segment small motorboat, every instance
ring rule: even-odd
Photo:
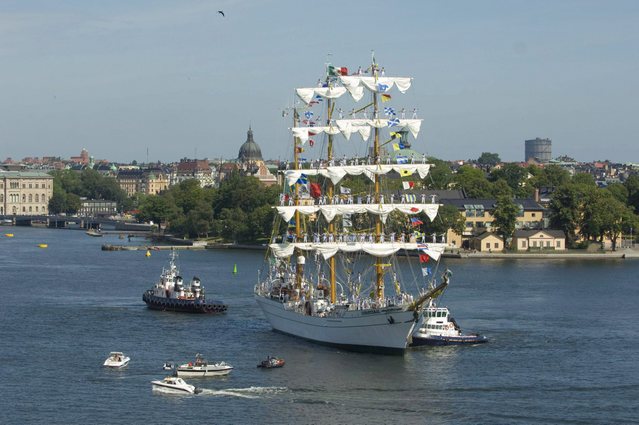
[[[111,352],[108,358],[104,361],[103,366],[111,368],[121,368],[126,367],[129,363],[130,357],[126,356],[121,352]]]
[[[159,380],[151,381],[153,390],[162,391],[162,392],[179,393],[196,394],[202,392],[202,389],[196,387],[185,382],[182,378],[173,376],[166,376],[163,380]]]
[[[176,370],[177,376],[192,377],[221,376],[229,374],[234,369],[231,365],[224,362],[208,363],[198,352],[194,362],[191,362],[177,366]]]
[[[104,234],[98,229],[90,229],[85,232],[85,233],[90,236],[97,237],[102,237]]]
[[[274,368],[278,368],[284,366],[285,362],[284,359],[268,356],[266,360],[264,360],[257,365],[258,368],[263,368],[267,369]]]
[[[172,363],[168,362],[165,362],[163,366],[163,370],[173,370],[174,367]]]
[[[412,341],[411,346],[435,345],[436,346],[449,345],[476,344],[488,342],[488,337],[474,333],[472,334],[463,334],[455,319],[451,317],[449,309],[445,307],[437,307],[433,301],[423,312],[423,320],[412,335]]]

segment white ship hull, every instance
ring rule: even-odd
[[[263,297],[258,295],[256,299],[274,330],[322,344],[340,347],[353,351],[394,353],[402,354],[408,346],[410,336],[415,326],[414,313],[400,308],[385,308],[377,310],[347,311],[340,317],[323,317],[304,315],[292,310],[286,309],[286,305],[276,300]]]

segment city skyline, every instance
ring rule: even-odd
[[[371,49],[388,74],[414,77],[412,90],[396,99],[403,105],[417,110],[424,123],[414,149],[447,160],[477,158],[484,152],[497,152],[504,161],[523,161],[525,139],[551,138],[553,158],[565,154],[581,161],[639,162],[639,145],[632,139],[638,130],[634,113],[637,109],[639,31],[636,27],[639,5],[631,1],[499,2],[411,2],[394,6],[379,2],[351,2],[335,7],[308,11],[295,2],[193,1],[115,2],[97,4],[65,0],[53,3],[42,0],[5,1],[0,6],[0,157],[18,159],[31,156],[72,157],[84,147],[95,157],[124,162],[147,160],[169,162],[185,157],[235,158],[250,125],[265,159],[287,159],[291,150],[290,121],[281,112],[294,103],[293,88],[313,85],[323,73],[326,61],[353,70],[370,63]]]

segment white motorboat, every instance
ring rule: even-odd
[[[201,392],[202,390],[196,387],[185,382],[182,378],[173,376],[166,376],[163,380],[159,380],[151,381],[153,390],[165,392],[179,393],[196,394]]]
[[[177,376],[192,377],[220,376],[229,374],[233,369],[233,367],[225,362],[208,363],[200,354],[196,354],[196,358],[195,361],[180,365],[176,368]]]
[[[111,368],[121,368],[126,367],[129,363],[130,357],[126,356],[121,352],[111,352],[108,358],[104,361],[103,366]]]

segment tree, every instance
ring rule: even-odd
[[[458,169],[457,173],[455,176],[455,184],[464,191],[467,197],[472,198],[489,198],[492,194],[492,188],[490,183],[486,178],[482,170],[465,165]]]
[[[500,163],[502,161],[497,153],[482,152],[481,156],[477,159],[477,163],[481,165],[485,168],[489,168],[494,166]]]
[[[493,169],[489,176],[489,180],[493,182],[497,181],[501,179],[505,180],[516,198],[526,198],[531,195],[534,189],[528,182],[528,170],[516,164],[506,164],[500,169]]]
[[[627,204],[635,208],[633,209],[639,213],[639,176],[635,174],[629,176],[624,183],[624,187],[628,190],[628,199]]]
[[[450,166],[447,162],[433,157],[429,157],[427,162],[433,165],[430,169],[429,174],[431,182],[430,188],[444,190],[449,189],[450,184],[454,181],[454,177]]]
[[[137,219],[144,222],[152,221],[157,224],[166,223],[170,223],[178,217],[180,212],[169,195],[162,196],[154,195],[142,197],[139,208],[139,212],[135,215]]]
[[[619,183],[614,183],[607,186],[605,190],[611,193],[614,197],[616,199],[623,203],[624,205],[628,205],[629,194],[628,189],[623,184]]]
[[[556,188],[570,181],[570,173],[566,170],[555,164],[551,164],[539,169],[538,173],[531,173],[535,175],[531,180],[531,184],[538,189],[544,187],[551,187]]]
[[[550,221],[552,227],[563,230],[566,236],[568,246],[574,246],[577,239],[577,231],[583,223],[582,219],[585,203],[588,198],[589,192],[596,190],[596,186],[588,184],[578,184],[571,182],[557,188],[552,195],[550,205]]]
[[[572,178],[572,183],[577,184],[582,184],[588,186],[596,187],[595,179],[594,178],[591,174],[583,173],[576,173]]]
[[[505,247],[507,244],[509,239],[511,239],[515,229],[516,221],[520,211],[520,207],[513,202],[512,198],[503,195],[497,198],[496,205],[493,214],[494,219],[493,226],[497,228],[497,233],[503,238]]]

